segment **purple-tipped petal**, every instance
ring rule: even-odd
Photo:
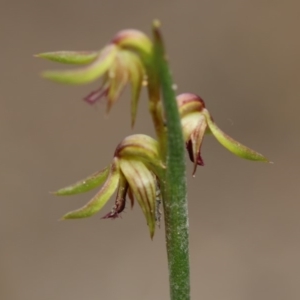
[[[194,159],[194,166],[193,172],[193,176],[194,176],[196,172],[197,166],[199,163],[200,161],[200,165],[204,165],[200,154],[201,150],[201,146],[203,141],[203,139],[207,126],[206,120],[204,116],[201,116],[201,118],[199,118],[198,123],[194,131],[192,132],[191,136],[192,148],[194,156],[193,154],[193,157],[195,158],[196,157],[198,159]]]
[[[103,98],[107,96],[108,88],[104,85],[103,84],[100,88],[92,92],[83,99],[87,103],[92,105],[99,101]]]
[[[195,162],[194,157],[193,149],[191,140],[189,140],[186,144],[186,148],[188,152],[190,160],[194,163]],[[196,161],[197,165],[204,166],[204,162],[202,158],[200,153],[198,153]]]
[[[125,208],[126,202],[126,196],[128,189],[129,185],[124,176],[121,172],[120,174],[119,185],[117,194],[116,198],[115,203],[111,211],[103,217],[101,218],[105,219],[110,218],[114,219],[119,217],[121,213]]]

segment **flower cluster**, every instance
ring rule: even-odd
[[[88,191],[101,185],[101,189],[86,205],[81,208],[66,214],[62,219],[74,219],[92,216],[100,210],[116,191],[116,199],[113,208],[102,218],[116,218],[125,208],[127,195],[132,206],[136,198],[144,214],[152,238],[154,234],[156,221],[159,217],[159,210],[158,205],[161,201],[160,188],[164,189],[164,169],[166,141],[166,130],[163,119],[164,114],[160,99],[160,91],[159,72],[155,69],[157,65],[156,56],[157,50],[150,39],[142,32],[135,30],[125,30],[120,32],[100,51],[83,51],[79,52],[69,51],[47,52],[36,55],[43,58],[62,63],[74,65],[84,65],[77,69],[58,71],[45,71],[42,76],[56,82],[75,85],[91,83],[102,76],[102,83],[99,89],[91,93],[83,99],[91,105],[105,97],[107,101],[107,113],[119,97],[127,84],[131,84],[131,118],[133,127],[136,118],[138,102],[144,79],[148,80],[149,108],[159,142],[148,136],[140,134],[128,136],[117,147],[114,154],[112,163],[106,168],[77,183],[57,191],[55,195],[72,195]],[[201,98],[194,94],[186,93],[177,96],[177,104],[181,121],[183,136],[190,159],[194,164],[193,176],[195,173],[198,165],[205,165],[201,156],[201,147],[205,133],[211,133],[223,146],[236,155],[247,159],[259,161],[268,161],[264,156],[239,143],[220,130],[214,121]]]

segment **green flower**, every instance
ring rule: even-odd
[[[207,109],[206,109],[204,101],[197,95],[189,93],[185,93],[177,96],[177,102],[181,118],[181,122],[183,130],[183,133],[190,159],[194,164],[193,176],[195,173],[198,165],[204,165],[201,155],[201,147],[205,133],[212,133],[217,140],[226,148],[234,154],[242,158],[257,161],[269,162],[268,159],[261,154],[239,143],[219,129]]]
[[[113,160],[110,166],[68,187],[58,190],[55,194],[60,196],[67,195],[72,195],[88,191],[102,184],[100,191],[84,206],[76,210],[66,214],[62,219],[74,219],[90,217],[99,211],[105,205],[115,192],[117,192],[115,203],[112,209],[104,218],[116,218],[125,208],[127,195],[133,207],[134,197],[139,204],[145,216],[149,228],[151,239],[155,231],[155,226],[157,214],[156,200],[157,196],[157,189],[160,185],[160,176],[161,172],[164,167],[159,159],[158,146],[157,141],[147,135],[137,134],[127,137],[116,148]]]
[[[61,63],[77,65],[85,65],[77,69],[52,71],[46,71],[42,73],[43,77],[59,83],[78,85],[90,83],[102,77],[102,83],[99,89],[95,90],[83,99],[92,105],[103,98],[107,98],[107,112],[109,112],[112,106],[120,96],[127,84],[131,84],[131,110],[132,126],[134,125],[136,117],[138,101],[145,76],[145,68],[144,64],[150,56],[152,49],[152,44],[148,37],[140,31],[134,30],[125,30],[120,32],[113,38],[111,42],[100,51],[62,51],[41,53],[35,56]]]

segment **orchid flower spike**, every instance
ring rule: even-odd
[[[185,143],[190,159],[194,164],[193,176],[196,174],[197,165],[203,166],[204,164],[201,154],[201,147],[205,133],[212,133],[219,142],[232,153],[242,158],[256,161],[269,162],[268,159],[261,154],[239,143],[226,134],[217,126],[206,107],[202,98],[194,94],[189,93],[185,93],[177,96],[177,102],[179,110]]]
[[[141,89],[146,75],[144,66],[152,50],[152,43],[148,37],[142,32],[135,30],[123,30],[116,35],[101,51],[63,51],[40,53],[35,56],[64,64],[81,65],[85,65],[77,69],[52,71],[46,71],[42,73],[43,77],[59,83],[78,85],[90,83],[102,77],[102,83],[99,89],[94,91],[84,98],[86,102],[93,104],[103,98],[107,98],[107,114],[112,106],[120,96],[126,85],[130,82],[131,88],[131,124],[134,126]]]
[[[134,203],[134,198],[137,200],[145,216],[150,233],[151,239],[154,236],[157,213],[157,190],[160,186],[160,177],[161,172],[164,167],[159,157],[157,141],[146,135],[140,134],[136,134],[127,137],[118,145],[115,151],[113,160],[110,166],[74,184],[59,190],[55,194],[59,196],[68,195],[72,195],[88,191],[102,184],[100,191],[84,206],[63,216],[63,219],[74,219],[90,217],[99,211],[105,205],[115,192],[117,192],[115,203],[111,211],[102,218],[117,218],[124,209],[126,204],[127,196],[130,200],[132,208]]]

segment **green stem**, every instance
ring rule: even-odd
[[[189,255],[188,211],[187,206],[187,196],[184,149],[184,143],[179,113],[178,111],[174,89],[172,88],[173,83],[168,64],[165,55],[163,43],[159,29],[160,26],[158,22],[154,22],[153,27],[156,64],[157,72],[162,89],[163,99],[163,104],[167,125],[167,149],[165,178],[165,185],[162,190],[163,194],[164,211],[165,219],[166,242],[168,258],[170,289],[171,300],[190,300],[190,295]]]
[[[166,155],[166,134],[165,130],[162,110],[160,98],[160,85],[159,80],[158,73],[156,69],[155,57],[151,57],[151,59],[147,67],[147,73],[149,78],[152,78],[148,82],[149,107],[149,109],[155,129],[156,134],[160,147],[160,151],[162,159],[164,159]]]

